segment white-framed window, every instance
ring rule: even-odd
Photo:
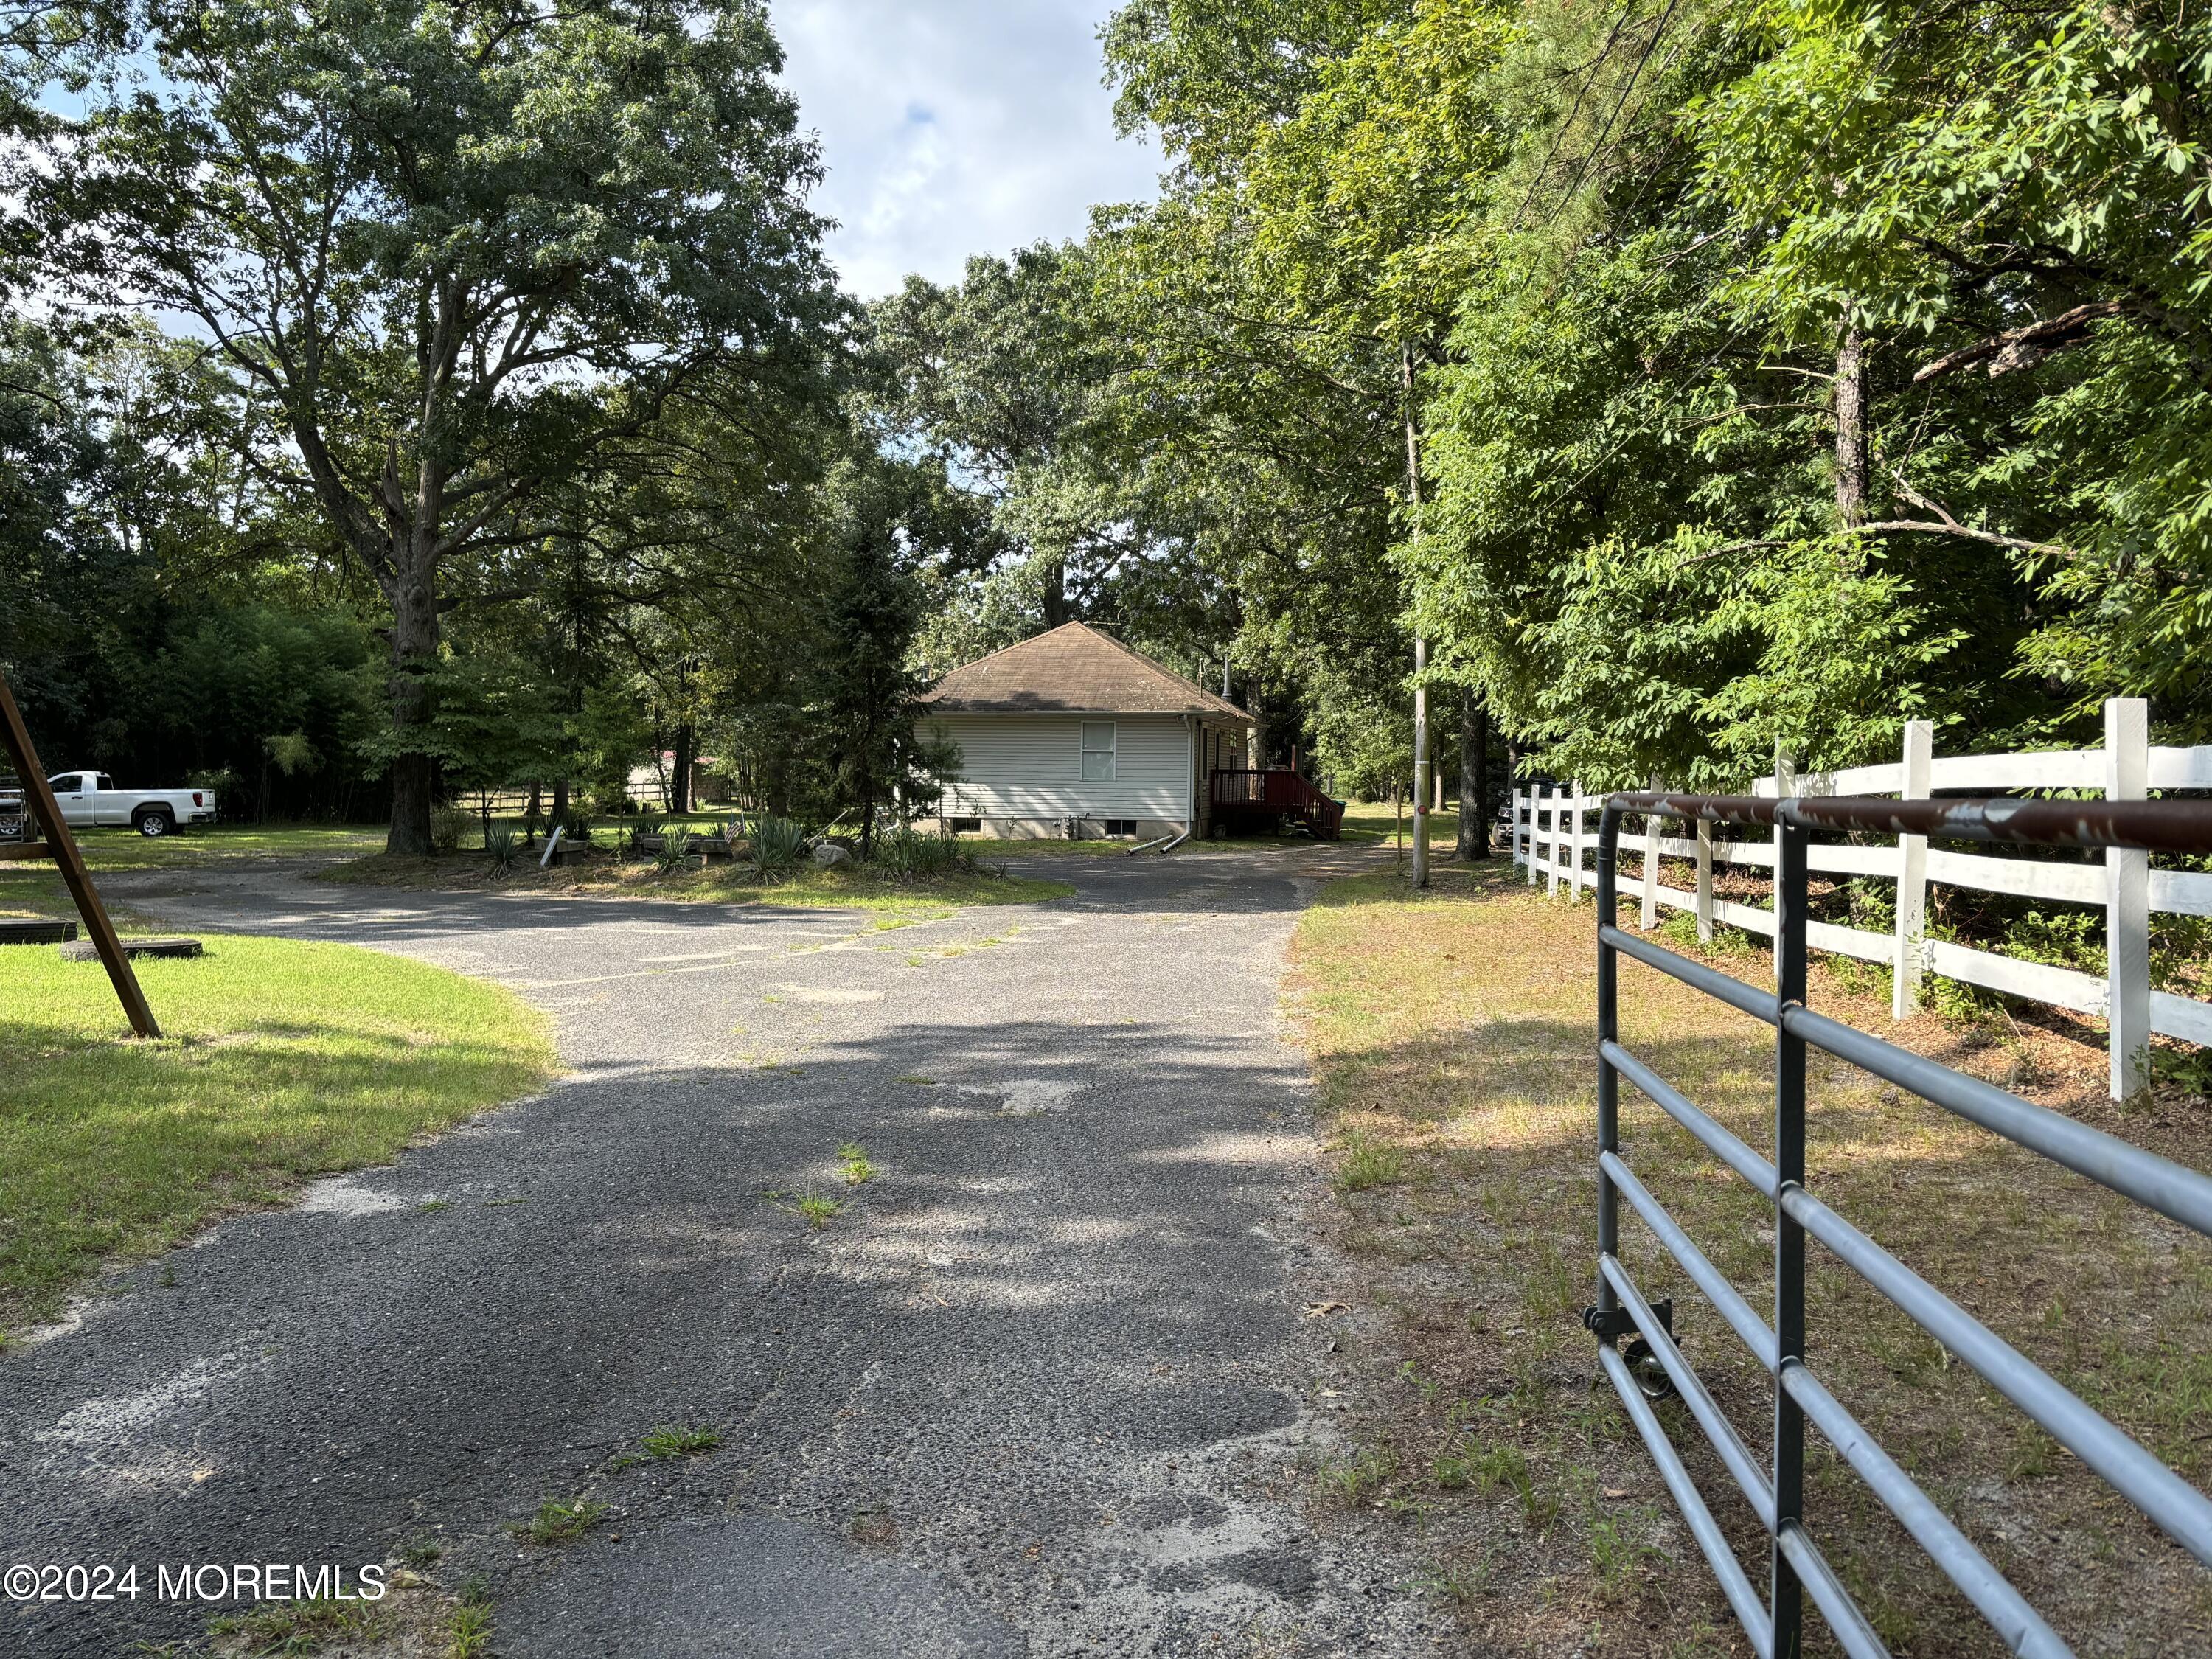
[[[1116,724],[1113,722],[1083,722],[1081,726],[1080,777],[1085,781],[1111,781],[1116,780]]]

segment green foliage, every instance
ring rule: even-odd
[[[751,858],[757,871],[765,877],[779,874],[793,869],[804,858],[806,836],[805,827],[793,820],[769,816],[754,823],[751,834]]]
[[[1349,1193],[1365,1191],[1376,1187],[1398,1183],[1406,1178],[1405,1155],[1401,1148],[1363,1133],[1353,1133],[1345,1138],[1342,1160],[1335,1175],[1334,1184],[1340,1192]]]
[[[477,823],[477,816],[464,807],[450,804],[441,804],[434,806],[431,816],[431,840],[433,848],[439,853],[452,853],[459,849],[470,830]]]
[[[603,1521],[610,1512],[610,1505],[586,1495],[566,1500],[548,1498],[527,1519],[509,1523],[508,1530],[514,1535],[542,1547],[555,1547],[574,1542]]]
[[[516,830],[510,824],[495,823],[484,835],[484,849],[494,874],[505,875],[513,872],[520,857],[520,844]]]
[[[658,866],[664,873],[672,873],[684,867],[697,856],[693,836],[681,828],[670,830],[664,836],[656,858]]]
[[[86,317],[182,317],[234,417],[206,428],[272,501],[313,504],[313,535],[380,598],[391,623],[388,760],[394,789],[393,850],[423,851],[437,765],[467,751],[436,726],[442,681],[468,670],[444,655],[447,611],[537,595],[575,659],[593,598],[631,599],[732,574],[750,515],[717,511],[700,472],[757,476],[772,444],[750,438],[823,400],[819,365],[842,315],[805,199],[819,163],[777,78],[782,58],[756,0],[477,13],[422,3],[276,10],[241,0],[149,12],[139,50],[113,58],[8,176],[35,232],[46,290]]]
[[[973,855],[965,850],[958,836],[944,830],[926,833],[902,824],[885,830],[877,837],[872,855],[872,866],[899,880],[928,879],[959,872],[972,872],[977,866]]]
[[[926,520],[927,480],[908,466],[855,459],[832,478],[838,495],[832,555],[836,561],[815,673],[818,689],[813,721],[826,772],[828,805],[858,820],[864,858],[873,849],[878,812],[896,807],[902,816],[928,810],[958,763],[957,747],[921,726],[921,696],[929,684],[910,654],[920,623],[920,592],[912,576],[910,546]]]
[[[1398,1470],[1396,1455],[1385,1447],[1370,1447],[1340,1454],[1332,1454],[1322,1460],[1316,1478],[1316,1495],[1330,1504],[1345,1509],[1361,1508],[1375,1499],[1387,1486]]]
[[[709,1453],[720,1445],[724,1437],[719,1430],[711,1427],[684,1425],[665,1425],[654,1428],[643,1437],[640,1443],[647,1455],[654,1459],[665,1461],[682,1457],[695,1457]]]
[[[1754,0],[1721,8],[1488,8],[1462,0],[1235,0],[1167,5],[1123,6],[1104,33],[1125,127],[1154,127],[1176,165],[1157,206],[1108,216],[1091,240],[1102,326],[1119,341],[1121,471],[1241,602],[1239,651],[1291,683],[1310,744],[1346,777],[1402,772],[1406,639],[1417,628],[1437,645],[1432,681],[1473,686],[1523,749],[1593,787],[1646,780],[1739,787],[1784,749],[1813,768],[1891,757],[1904,719],[1935,718],[1961,746],[2078,739],[2074,726],[2106,696],[2145,693],[2177,737],[2209,732],[2203,683],[2212,525],[2212,234],[2203,219],[2209,24],[2166,4],[1905,13],[1825,0]],[[1410,363],[1427,500],[1419,516],[1403,512],[1401,352]],[[1310,549],[1297,524],[1327,524],[1330,550]]]

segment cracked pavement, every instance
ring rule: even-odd
[[[1449,1628],[1370,1529],[1313,1527],[1299,1462],[1330,1444],[1322,1331],[1300,1317],[1304,1211],[1319,1188],[1304,1065],[1277,1018],[1283,947],[1316,884],[1372,856],[1346,848],[1179,854],[1170,860],[1025,860],[1024,872],[1074,881],[1075,897],[882,930],[867,913],[362,890],[310,883],[287,869],[113,881],[115,900],[183,927],[333,939],[404,953],[507,984],[555,1016],[567,1079],[380,1168],[316,1184],[296,1208],[234,1217],[191,1247],[107,1279],[71,1328],[0,1360],[0,1563],[381,1562],[419,1538],[439,1542],[438,1581],[481,1574],[495,1607],[495,1651],[510,1656],[1249,1654],[1431,1652]],[[93,1607],[13,1605],[0,1612],[0,1650],[75,1656],[199,1636],[212,1609],[142,1598]],[[520,1545],[504,1528],[544,1499],[586,1494],[611,1506],[606,1521],[565,1548]],[[711,1455],[619,1466],[661,1424],[713,1425],[725,1437]],[[848,1189],[836,1155],[841,1142],[864,1144],[876,1177]],[[818,1232],[795,1209],[807,1192],[846,1200]]]

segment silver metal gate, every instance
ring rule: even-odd
[[[2066,1656],[2073,1651],[1824,1386],[1806,1363],[1805,1243],[1816,1239],[2203,1564],[2212,1567],[2212,1501],[1807,1189],[1805,1176],[1806,1054],[1809,1046],[1834,1055],[2211,1237],[2212,1178],[1807,1008],[1808,838],[1819,831],[1863,831],[2035,846],[2212,853],[2212,803],[1752,798],[1622,793],[1606,804],[1598,849],[1599,1194],[1597,1301],[1584,1320],[1600,1340],[1599,1358],[1760,1659],[1797,1659],[1808,1595],[1852,1659],[1887,1659],[1887,1650],[1820,1553],[1804,1513],[1804,1431],[1808,1419],[2017,1655]],[[1768,993],[1617,927],[1617,839],[1628,815],[1776,829],[1777,988]],[[1624,954],[1774,1027],[1777,1036],[1773,1157],[1765,1158],[1641,1062],[1618,1041],[1618,970]],[[1773,1205],[1775,1321],[1770,1328],[1638,1180],[1620,1146],[1618,1090],[1626,1078]],[[1620,1209],[1624,1199],[1773,1379],[1774,1443],[1763,1465],[1738,1435],[1674,1340],[1671,1303],[1649,1304],[1619,1259]],[[1650,1403],[1672,1388],[1769,1534],[1769,1585],[1762,1600],[1718,1528]]]

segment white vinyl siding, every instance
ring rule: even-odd
[[[997,819],[1113,818],[1182,823],[1190,816],[1194,766],[1191,730],[1176,716],[1124,716],[1112,722],[1111,778],[1084,777],[1085,755],[1093,752],[1084,727],[1102,725],[1074,716],[951,714],[924,721],[923,730],[943,730],[962,750],[958,778],[948,785],[942,808],[945,816]]]

